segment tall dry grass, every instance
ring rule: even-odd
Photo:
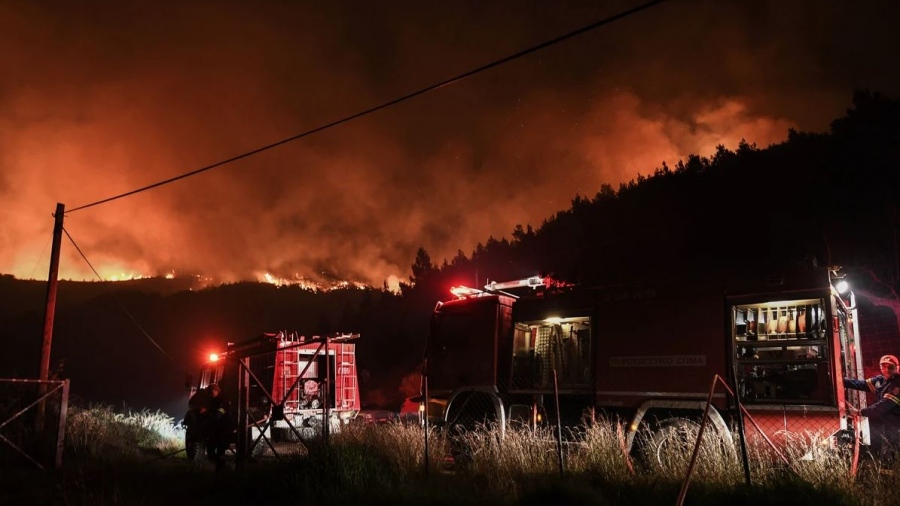
[[[120,456],[154,453],[162,455],[174,452],[183,447],[184,435],[183,430],[172,417],[160,411],[143,410],[135,412],[129,411],[118,413],[109,405],[91,405],[86,407],[70,406],[66,422],[66,444],[65,448],[67,456],[102,458],[113,458]]]
[[[571,469],[585,472],[612,482],[628,480],[634,475],[634,465],[626,449],[625,442],[626,425],[620,420],[605,418],[590,420],[584,425],[573,430],[579,443],[569,455],[566,464]]]
[[[181,446],[180,428],[165,414],[149,412],[116,413],[109,407],[96,406],[71,411],[67,439],[67,455],[77,454],[83,461],[100,460],[107,463],[102,479],[76,479],[59,488],[68,504],[155,504],[183,497],[195,497],[195,504],[223,505],[257,503],[312,504],[501,504],[673,504],[688,467],[697,434],[696,426],[682,425],[642,435],[639,447],[627,455],[624,449],[625,427],[620,420],[600,419],[564,432],[563,453],[564,475],[560,477],[554,428],[511,427],[503,433],[496,425],[451,434],[432,428],[429,434],[429,475],[425,473],[424,433],[420,426],[398,424],[345,426],[331,437],[327,446],[321,441],[307,441],[308,451],[293,459],[264,459],[250,463],[244,473],[230,470],[223,480],[208,467],[187,465],[182,458],[148,458],[147,449],[162,453]],[[753,485],[746,487],[739,440],[706,431],[688,493],[688,504],[761,504],[881,506],[900,503],[887,465],[865,457],[860,475],[850,477],[850,460],[846,450],[821,444],[822,434],[793,434],[785,436],[784,453],[790,464],[786,465],[758,438],[750,437],[747,448]],[[165,481],[168,492],[151,484]],[[455,456],[455,464],[447,466],[448,457]]]
[[[526,427],[514,426],[507,428],[504,434],[496,425],[482,425],[477,430],[460,432],[453,441],[448,441],[448,445],[454,448],[455,459],[459,461],[466,473],[474,477],[483,477],[500,493],[516,493],[520,484],[534,476],[558,473],[556,442],[552,431],[548,428],[539,428],[533,432]]]

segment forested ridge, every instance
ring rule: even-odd
[[[900,287],[900,215],[900,102],[875,93],[857,92],[846,115],[833,121],[828,133],[790,132],[787,141],[763,149],[743,142],[734,152],[721,147],[709,158],[693,155],[671,166],[664,164],[616,188],[605,184],[592,196],[576,196],[569,207],[536,226],[517,226],[508,238],[489,238],[472,252],[437,261],[421,248],[412,264],[409,280],[396,295],[379,288],[318,291],[245,282],[197,290],[174,289],[163,280],[129,283],[65,283],[60,286],[52,361],[59,377],[71,377],[73,395],[89,400],[167,409],[177,415],[183,392],[183,375],[199,364],[205,348],[278,330],[290,330],[310,335],[333,331],[361,332],[358,350],[363,398],[392,407],[402,399],[401,382],[421,364],[431,311],[438,300],[448,298],[450,285],[473,285],[543,274],[576,283],[594,285],[659,282],[740,270],[763,274],[798,264],[841,265],[859,291],[896,304]],[[28,377],[36,374],[43,319],[44,283],[1,276],[0,281],[0,339],[6,351],[0,359],[0,377]],[[146,331],[166,353],[161,352],[144,336]]]
[[[666,164],[615,189],[604,184],[594,196],[575,196],[570,208],[545,220],[537,229],[518,226],[509,240],[491,238],[467,257],[462,253],[440,265],[433,265],[423,249],[412,269],[415,283],[441,286],[455,278],[471,280],[476,269],[497,280],[535,274],[535,266],[560,278],[591,285],[682,277],[686,274],[731,268],[776,269],[781,265],[815,258],[819,265],[842,265],[859,284],[885,295],[898,290],[898,236],[900,229],[900,108],[897,101],[873,93],[857,92],[846,116],[832,122],[830,133],[789,132],[788,141],[764,149],[742,142],[735,152],[720,146],[711,158],[693,155],[671,167]]]

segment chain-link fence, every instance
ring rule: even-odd
[[[62,462],[69,385],[68,380],[60,381],[46,381],[22,379],[0,379],[0,464],[15,466],[33,466],[39,469],[58,468]]]
[[[749,413],[752,421],[746,416],[744,426],[748,439],[753,439],[761,437],[755,426],[759,428],[776,446],[782,448],[788,445],[792,439],[801,436],[808,436],[824,443],[831,435],[840,436],[840,418],[834,408],[818,406],[790,406],[772,407],[768,409],[754,409],[748,406]]]

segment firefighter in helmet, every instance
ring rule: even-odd
[[[231,431],[228,402],[222,394],[221,389],[218,384],[213,383],[208,386],[208,398],[209,398],[206,430],[207,434],[207,441],[206,448],[208,457],[216,463],[216,470],[222,470],[224,463],[224,456],[230,444],[230,437]]]
[[[206,437],[206,430],[209,406],[209,393],[207,389],[200,389],[190,397],[188,404],[188,410],[185,415],[182,423],[185,429],[185,447],[188,460],[193,461],[196,455],[199,444],[205,441]]]
[[[881,374],[864,380],[844,378],[843,383],[845,388],[869,392],[875,394],[876,402],[859,411],[860,415],[868,417],[870,422],[873,450],[877,451],[890,449],[900,443],[900,375],[898,371],[900,363],[895,355],[883,355],[879,361]],[[851,411],[855,412],[855,408],[850,407]]]

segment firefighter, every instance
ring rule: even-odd
[[[864,380],[844,378],[843,383],[845,388],[875,393],[876,402],[857,412],[861,415],[868,417],[870,421],[870,428],[872,435],[872,450],[892,455],[897,452],[895,447],[900,443],[900,375],[898,371],[900,363],[895,355],[884,355],[880,360],[881,374]],[[850,407],[851,412],[856,412],[856,408]]]
[[[206,429],[207,435],[207,442],[206,447],[208,456],[216,465],[216,471],[222,470],[224,465],[224,456],[230,444],[230,426],[228,412],[229,406],[218,385],[214,383],[208,386],[209,398]]]
[[[190,397],[188,405],[188,410],[184,416],[183,425],[185,429],[185,447],[188,460],[193,461],[196,455],[198,445],[206,440],[206,429],[208,414],[209,400],[208,391],[205,389],[200,389]]]

